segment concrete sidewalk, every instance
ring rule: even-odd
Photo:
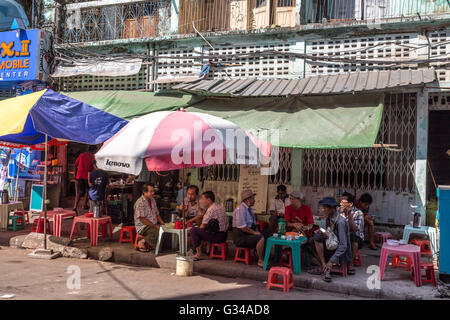
[[[375,276],[373,272],[367,274],[368,266],[378,267],[380,250],[375,251],[365,248],[361,250],[362,267],[356,267],[356,274],[351,276],[343,277],[339,275],[333,275],[333,281],[329,283],[324,282],[320,276],[307,273],[302,266],[302,273],[294,276],[294,286],[301,288],[314,289],[369,298],[390,299],[433,299],[435,293],[431,284],[425,284],[417,288],[410,279],[410,272],[402,269],[392,269],[388,265],[383,279],[380,283],[380,289],[370,289],[367,282],[375,284]],[[176,269],[176,254],[167,246],[157,258],[153,252],[145,253],[136,251],[130,243],[118,244],[120,232],[116,230],[113,241],[99,238],[99,246],[90,248],[90,240],[84,237],[79,238],[72,242],[72,246],[87,250],[89,258],[98,260],[100,250],[107,248],[112,249],[112,258],[107,261],[125,264],[145,266],[160,268]],[[235,248],[232,241],[228,241],[230,251],[227,261],[215,260],[202,260],[194,263],[194,273],[200,273],[235,278],[254,280],[263,282],[267,281],[268,272],[256,266],[255,262],[248,266],[242,263],[233,263]],[[70,232],[71,220],[63,222],[63,236],[67,236]],[[16,238],[23,238],[26,236],[22,235]],[[86,235],[82,230],[82,236]],[[12,238],[11,243],[15,242]],[[438,271],[435,276],[438,277]]]

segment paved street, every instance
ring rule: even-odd
[[[356,297],[298,288],[285,295],[281,290],[265,290],[265,283],[247,280],[226,278],[217,276],[196,275],[191,277],[177,277],[171,270],[121,265],[91,260],[84,260],[61,258],[52,261],[27,258],[28,251],[6,247],[0,247],[0,296],[7,294],[14,294],[14,299],[107,299],[251,299],[287,299],[300,300],[323,299],[360,299]],[[75,269],[80,268],[81,277],[80,288],[69,289],[66,282],[75,287],[74,274],[66,272],[71,265]]]

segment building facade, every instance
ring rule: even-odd
[[[326,195],[337,196],[345,190],[359,194],[370,192],[375,200],[370,210],[377,215],[379,223],[398,225],[412,222],[412,212],[418,211],[425,215],[427,197],[432,196],[431,171],[428,156],[430,118],[447,118],[450,108],[450,71],[449,67],[450,41],[450,4],[443,0],[217,0],[137,0],[60,1],[44,0],[41,27],[53,33],[56,65],[68,66],[54,77],[52,85],[60,91],[131,90],[170,92],[176,84],[198,80],[203,69],[202,79],[248,79],[287,80],[339,74],[394,70],[435,70],[435,81],[417,88],[389,88],[384,91],[384,109],[377,144],[397,145],[391,148],[314,149],[280,148],[280,171],[269,178],[269,200],[274,197],[277,184],[286,184],[289,190],[300,189],[305,193],[309,205],[316,211],[318,199]],[[207,169],[193,170],[192,175],[203,189],[214,189],[223,203],[228,197],[237,198],[239,166],[225,165]],[[108,66],[98,67],[108,59],[124,64],[113,76]],[[448,160],[443,154],[434,169],[445,177]],[[87,71],[79,76],[69,70],[84,63]],[[439,145],[432,148],[445,149],[446,139],[440,139]],[[450,133],[438,131],[440,137]]]

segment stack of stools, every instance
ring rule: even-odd
[[[289,292],[289,288],[293,288],[293,272],[291,269],[284,267],[272,267],[269,272],[266,289],[268,290],[272,287],[278,287],[283,288],[283,292]],[[278,278],[279,275],[283,277],[282,283]]]
[[[226,242],[222,242],[224,243],[211,243],[210,255],[210,259],[217,258],[219,258],[223,260],[224,261],[226,260],[228,253],[228,247]],[[217,251],[216,248],[220,249],[220,253],[216,254],[215,251]]]
[[[428,240],[427,240],[414,239],[410,241],[410,244],[412,244],[416,245],[420,247],[420,252],[422,257],[423,256],[432,257],[432,253],[430,241]]]

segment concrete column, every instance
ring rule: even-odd
[[[170,25],[169,32],[170,34],[177,33],[178,33],[179,10],[180,6],[180,0],[171,0],[171,10]]]
[[[416,148],[415,171],[416,206],[417,206],[416,210],[422,215],[422,224],[425,224],[426,218],[426,202],[427,156],[428,132],[428,90],[422,90],[417,93],[417,105]]]
[[[293,147],[291,156],[292,156],[291,180],[291,184],[293,188],[294,192],[296,190],[298,191],[302,185],[302,164],[303,153],[303,149],[294,148]]]

